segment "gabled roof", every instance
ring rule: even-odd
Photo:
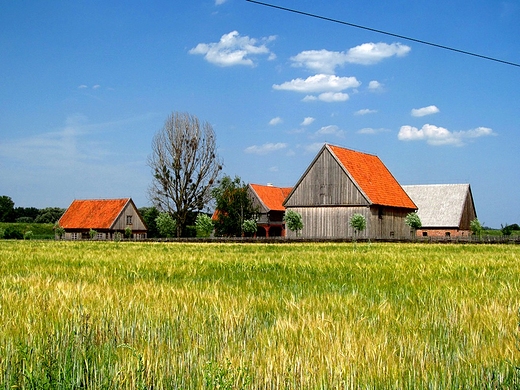
[[[403,188],[418,206],[418,215],[421,221],[423,227],[459,227],[468,195],[472,203],[473,201],[469,184],[437,184],[435,185],[405,185]],[[474,208],[474,203],[470,205]]]
[[[400,185],[380,159],[376,156],[332,145],[324,145],[332,154],[357,186],[366,196],[370,203],[377,205],[417,209],[416,205]]]
[[[276,211],[285,211],[285,207],[283,205],[284,200],[288,196],[292,189],[291,187],[277,187],[270,185],[249,184],[250,188],[254,191],[259,201],[262,202],[266,209]]]
[[[110,229],[120,214],[124,209],[128,202],[132,202],[130,198],[122,199],[108,199],[86,200],[74,200],[59,221],[59,225],[65,229]]]

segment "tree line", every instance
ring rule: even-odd
[[[65,209],[54,207],[49,207],[41,209],[34,207],[15,207],[14,201],[8,195],[0,196],[0,222],[12,223],[16,222],[23,223],[54,223],[58,221],[65,211]]]

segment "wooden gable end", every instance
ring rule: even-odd
[[[353,181],[327,148],[323,147],[321,151],[309,167],[295,187],[285,202],[285,207],[339,206],[350,206],[354,205],[367,206],[370,204],[369,200]]]
[[[258,213],[265,214],[269,212],[269,210],[266,206],[258,196],[258,195],[251,186],[252,185],[248,185],[248,193],[250,198],[252,202],[253,208],[258,209]]]
[[[464,203],[462,211],[461,219],[460,220],[459,229],[464,230],[470,230],[470,225],[471,221],[477,218],[476,211],[470,187],[468,184],[468,189]]]
[[[146,231],[147,229],[146,225],[135,205],[131,199],[130,199],[123,208],[111,227],[111,230],[123,230],[129,227],[135,232],[139,232]]]

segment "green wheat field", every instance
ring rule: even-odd
[[[353,243],[340,244],[286,243],[281,244],[0,241],[0,389],[373,389],[520,388],[520,247],[512,245]]]

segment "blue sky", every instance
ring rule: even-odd
[[[152,177],[147,162],[153,136],[172,111],[190,112],[214,127],[225,173],[253,183],[271,183],[281,186],[294,186],[324,142],[378,155],[401,184],[471,183],[479,221],[494,228],[506,223],[520,223],[518,152],[520,144],[520,68],[447,51],[402,39],[282,11],[241,0],[129,1],[123,3],[110,1],[66,2],[2,1],[0,19],[0,195],[10,195],[16,206],[67,207],[74,199],[132,197],[138,207],[149,205],[147,191]],[[273,4],[440,44],[520,64],[520,1],[495,1],[352,1],[271,0]]]

